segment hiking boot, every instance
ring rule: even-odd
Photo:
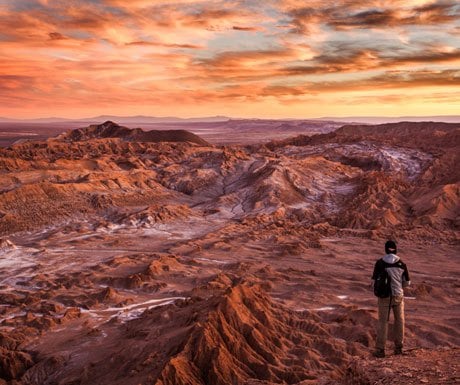
[[[373,356],[377,358],[384,358],[385,356],[385,351],[381,349],[377,349],[373,352]]]
[[[397,355],[403,355],[403,352],[402,347],[396,347],[394,350],[394,354]]]

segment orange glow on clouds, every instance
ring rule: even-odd
[[[101,114],[175,116],[186,117],[223,114],[236,117],[307,117],[357,115],[423,115],[458,114],[460,103],[460,5],[455,1],[317,1],[283,0],[251,1],[243,0],[221,1],[186,0],[170,2],[160,1],[83,0],[78,2],[59,0],[20,0],[12,2],[0,1],[0,115],[20,118],[49,116],[84,117]]]

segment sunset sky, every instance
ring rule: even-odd
[[[353,1],[249,0],[209,1],[187,0],[178,1],[114,0],[0,0],[0,116],[20,118],[55,116],[77,118],[103,114],[195,117],[206,116],[305,118],[326,116],[375,115],[386,116],[460,114],[460,5],[459,1],[361,0]]]

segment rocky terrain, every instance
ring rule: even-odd
[[[331,120],[312,120],[242,119],[232,119],[223,117],[212,120],[204,118],[182,120],[170,118],[160,122],[154,117],[146,117],[139,119],[132,118],[108,117],[112,119],[104,119],[64,120],[52,120],[46,123],[46,119],[35,121],[3,121],[0,117],[0,148],[31,140],[45,140],[50,137],[54,137],[77,127],[86,127],[90,124],[96,125],[105,120],[124,121],[126,126],[134,129],[140,127],[145,131],[170,131],[175,130],[188,131],[215,145],[243,144],[243,145],[266,142],[277,139],[282,139],[301,134],[306,134],[310,135],[330,132],[344,124]],[[77,130],[73,135],[80,135],[81,130]],[[159,135],[154,135],[160,140]],[[138,136],[137,140],[142,140]]]
[[[46,140],[20,143],[0,150],[0,384],[154,384],[158,385],[239,384],[448,384],[458,382],[459,310],[458,230],[460,223],[460,124],[402,122],[373,126],[345,126],[328,133],[240,145],[217,146],[188,131],[143,131],[108,122],[68,132]],[[398,241],[400,255],[409,267],[413,284],[406,292],[406,356],[381,360],[370,358],[375,337],[376,301],[369,287],[373,265],[388,238]]]

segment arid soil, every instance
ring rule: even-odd
[[[239,384],[457,384],[460,336],[459,267],[460,124],[403,123],[374,126],[345,126],[325,135],[301,136],[258,144],[216,146],[189,132],[164,131],[159,135],[129,129],[108,122],[46,140],[18,144],[0,151],[0,384],[18,385],[65,384],[154,384],[158,385]],[[399,254],[409,267],[412,283],[406,292],[406,356],[393,356],[391,339],[385,360],[372,358],[377,312],[369,281],[375,261],[383,254],[383,244],[389,237],[398,241]]]
[[[414,348],[402,356],[396,356],[390,357],[384,360],[359,358],[353,361],[347,369],[342,384],[356,385],[373,384],[399,384],[410,385],[431,384],[435,385],[442,384],[458,384],[460,380],[459,368],[460,356],[460,351],[458,347],[454,348],[448,347],[430,349]]]

